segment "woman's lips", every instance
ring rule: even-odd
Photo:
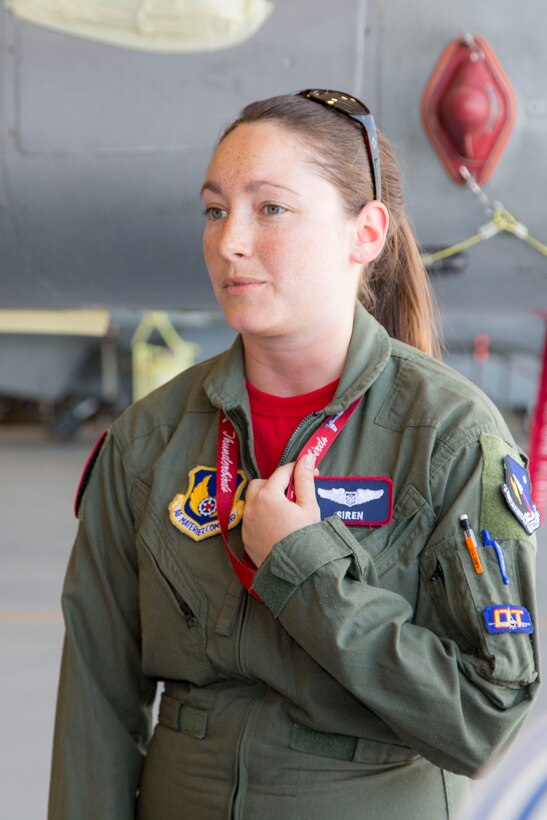
[[[224,290],[230,293],[239,294],[250,291],[264,284],[264,280],[258,280],[250,277],[239,276],[235,277],[228,277],[224,279],[222,285]]]

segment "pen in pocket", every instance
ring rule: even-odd
[[[461,515],[459,520],[465,536],[465,542],[473,563],[476,573],[481,574],[483,573],[483,569],[477,549],[477,542],[473,531],[470,524],[469,517],[466,515]]]
[[[495,550],[503,582],[505,585],[509,585],[510,581],[506,573],[506,565],[501,547],[496,540],[491,537],[487,529],[482,529],[482,537],[484,546],[491,546]]]

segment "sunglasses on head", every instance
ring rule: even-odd
[[[341,113],[359,123],[363,132],[364,140],[371,167],[375,200],[381,200],[381,173],[377,134],[374,118],[369,108],[359,100],[352,96],[343,92],[325,89],[307,89],[295,92],[295,95],[304,97]]]

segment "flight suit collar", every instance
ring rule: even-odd
[[[358,301],[355,307],[353,331],[343,372],[336,392],[331,403],[325,408],[328,413],[335,413],[339,412],[360,396],[364,395],[384,369],[391,355],[391,340],[386,330]]]
[[[375,381],[386,365],[391,353],[391,340],[385,329],[357,301],[355,309],[353,331],[343,372],[335,395],[325,410],[327,414],[338,413],[359,396],[363,395]],[[238,336],[231,347],[218,361],[216,365],[204,382],[204,389],[211,403],[228,413],[237,412],[248,416],[249,410],[245,380],[243,340]]]

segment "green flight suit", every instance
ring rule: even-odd
[[[133,406],[115,422],[95,462],[79,511],[80,524],[65,583],[63,601],[66,629],[55,732],[49,820],[383,820],[452,818],[469,780],[508,745],[523,722],[538,686],[536,634],[487,632],[482,610],[496,604],[524,606],[534,617],[534,543],[509,510],[501,493],[505,455],[523,461],[499,413],[479,390],[448,367],[387,336],[383,328],[358,305],[347,362],[335,397],[325,410],[305,419],[290,439],[285,461],[293,460],[318,423],[364,394],[364,399],[320,465],[323,476],[386,476],[394,481],[394,516],[384,527],[347,526],[335,515],[279,541],[254,578],[260,602],[243,589],[231,566],[211,509],[208,536],[175,526],[169,508],[177,497],[190,516],[209,485],[197,468],[214,477],[221,407],[240,435],[240,467],[247,479],[257,475],[240,338],[228,352],[195,366]],[[504,549],[510,585],[504,586],[494,549],[479,547],[484,573],[476,574],[458,520],[467,513],[477,534],[486,526]],[[151,709],[158,681],[164,682],[158,721],[150,741]],[[242,553],[241,526],[229,531],[233,550]]]

